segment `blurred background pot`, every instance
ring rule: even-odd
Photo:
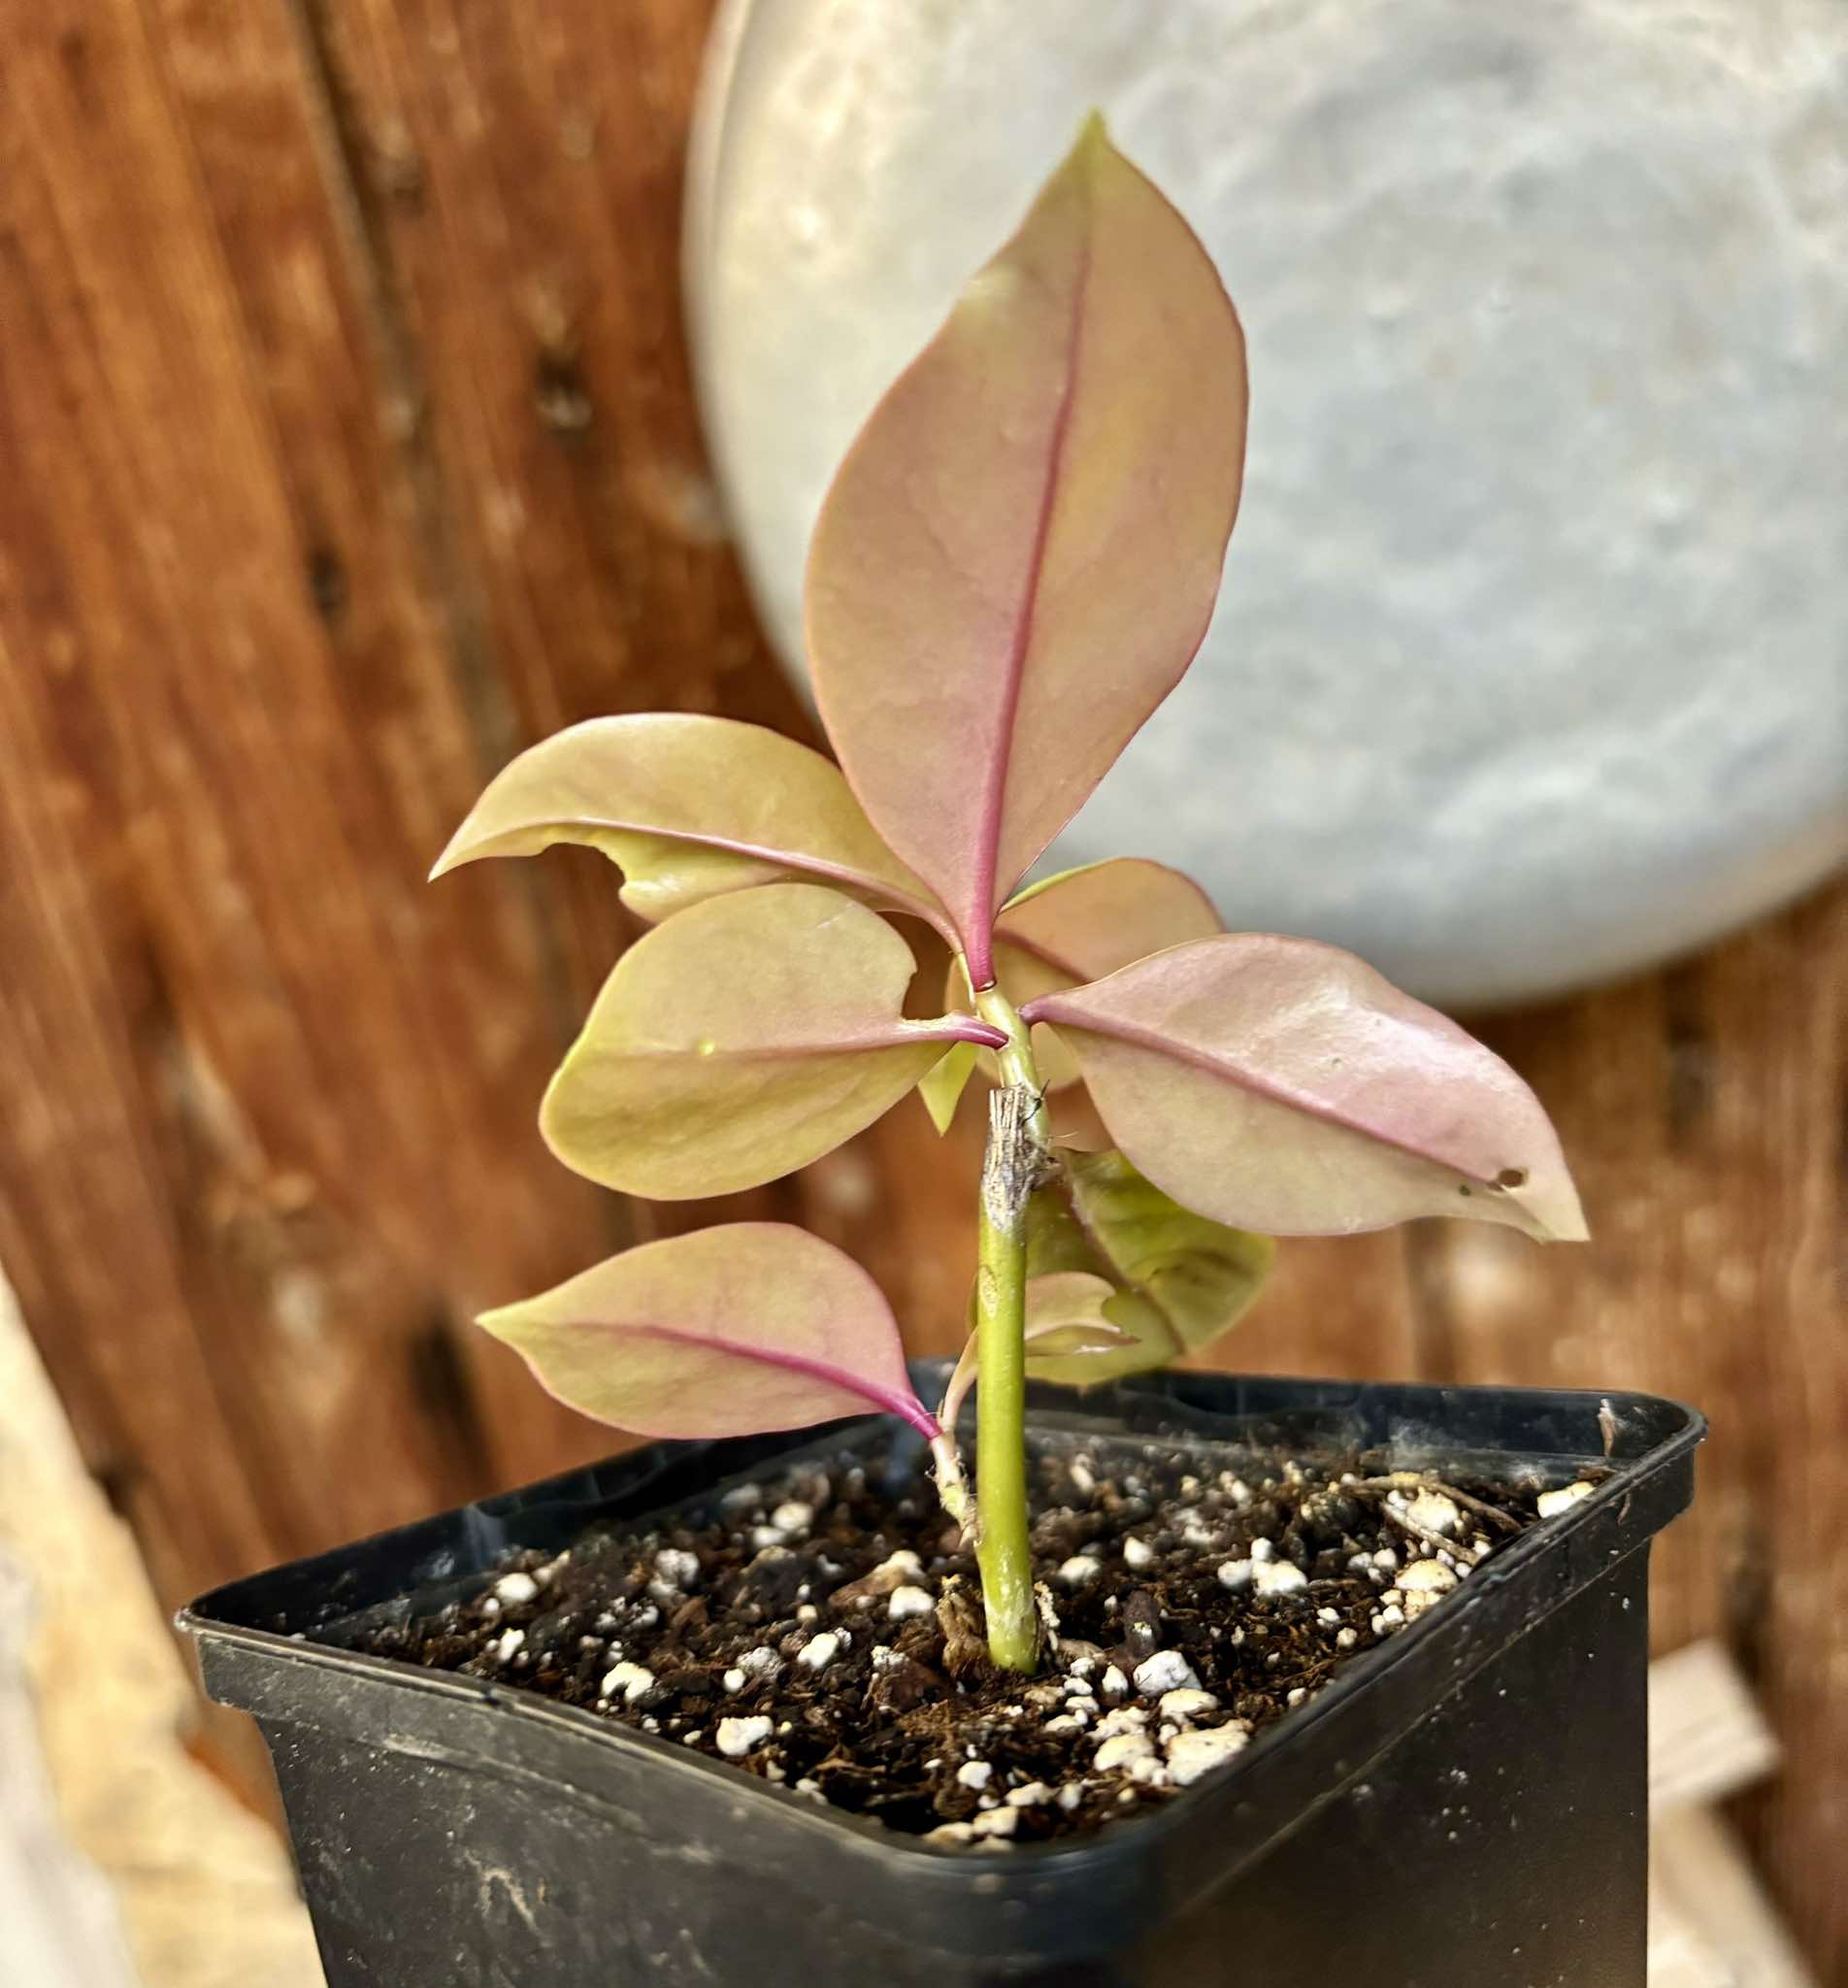
[[[1234,928],[1300,932],[1346,945],[1420,995],[1450,1007],[1508,1002],[1594,982],[1685,949],[1808,886],[1848,857],[1848,573],[1840,539],[1848,489],[1838,356],[1848,339],[1848,82],[1836,0],[1686,8],[1677,0],[1486,9],[1450,0],[1355,0],[1231,6],[1215,0],[868,7],[851,0],[729,0],[710,54],[689,182],[687,277],[702,406],[758,605],[786,660],[799,668],[802,560],[825,482],[878,393],[934,330],[965,276],[993,250],[1092,104],[1200,230],[1245,319],[1253,387],[1249,467],[1219,610],[1200,662],[1066,837],[1056,866],[1127,851],[1174,862],[1204,882]]]

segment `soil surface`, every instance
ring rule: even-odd
[[[988,1666],[974,1562],[922,1478],[899,1496],[848,1455],[727,1492],[709,1522],[664,1520],[651,1530],[593,1531],[560,1556],[519,1555],[469,1599],[365,1638],[373,1652],[527,1688],[734,1763],[738,1770],[935,1841],[981,1846],[1043,1841],[1148,1810],[1234,1757],[1255,1733],[1310,1702],[1343,1667],[1455,1593],[1480,1564],[1574,1493],[1398,1474],[1277,1464],[1272,1474],[1199,1475],[1200,1454],[1086,1454],[1038,1456],[1034,1539],[1044,1629],[1041,1672],[1030,1680]]]

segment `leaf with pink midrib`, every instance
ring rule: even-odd
[[[652,712],[591,719],[569,728],[520,753],[491,782],[438,861],[433,876],[486,857],[534,854],[562,842],[598,847],[624,871],[623,902],[651,922],[718,895],[794,877],[828,885],[884,909],[910,912],[946,931],[947,920],[926,886],[884,846],[838,769],[820,754],[763,727],[708,714]]]
[[[1426,1215],[1458,1215],[1512,1225],[1540,1240],[1582,1240],[1585,1222],[1556,1135],[1539,1102],[1513,1070],[1452,1021],[1402,992],[1354,956],[1310,941],[1241,933],[1172,947],[1086,986],[1051,993],[1022,1010],[1028,1020],[1054,1024],[1075,1052],[1097,1109],[1128,1160],[1177,1202],[1216,1220],[1275,1235],[1353,1233]]]
[[[542,1384],[565,1405],[610,1425],[653,1437],[714,1438],[794,1428],[872,1409],[897,1415],[930,1438],[938,1425],[911,1390],[896,1320],[874,1281],[843,1252],[803,1231],[776,1223],[728,1224],[638,1246],[525,1302],[485,1314],[478,1323],[521,1353]]]
[[[614,968],[541,1106],[541,1127],[553,1152],[576,1171],[615,1189],[661,1201],[703,1197],[754,1187],[811,1162],[869,1125],[925,1076],[952,1044],[999,1042],[997,1030],[974,1016],[908,1018],[902,1011],[916,962],[894,927],[856,900],[816,884],[789,881],[731,892],[681,911],[629,948]]]
[[[978,986],[990,978],[993,912],[1183,673],[1205,631],[1238,498],[1245,417],[1244,349],[1235,315],[1209,260],[1177,213],[1112,147],[1095,118],[1041,193],[1018,233],[972,282],[942,329],[874,412],[840,471],[815,528],[805,593],[808,645],[821,712],[849,781],[880,834],[947,907]]]

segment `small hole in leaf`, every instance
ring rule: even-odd
[[[1506,1168],[1498,1174],[1495,1184],[1501,1188],[1510,1190],[1517,1189],[1526,1184],[1529,1176],[1527,1170],[1518,1168]]]
[[[1460,1184],[1459,1189],[1460,1195],[1466,1198],[1470,1197],[1472,1190],[1468,1184]]]

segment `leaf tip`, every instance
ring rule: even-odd
[[[977,1053],[973,1044],[958,1043],[920,1080],[918,1089],[939,1137],[947,1135],[955,1116],[960,1098],[976,1063]]]
[[[1590,1242],[1591,1232],[1575,1188],[1569,1180],[1564,1181],[1544,1219],[1544,1234],[1539,1238],[1542,1242],[1572,1243]]]
[[[514,1316],[521,1309],[518,1305],[509,1305],[492,1309],[477,1315],[473,1321],[476,1326],[497,1340],[510,1345],[514,1343],[512,1324]]]
[[[1127,163],[1112,140],[1103,110],[1093,107],[1083,117],[1072,145],[1055,178],[1075,184],[1086,203],[1097,199],[1102,182],[1113,164]]]
[[[1508,1168],[1488,1182],[1487,1208],[1480,1199],[1474,1206],[1492,1220],[1505,1220],[1535,1242],[1543,1244],[1588,1242],[1591,1234],[1576,1188],[1563,1163],[1545,1169],[1532,1181],[1526,1169]],[[1480,1195],[1483,1190],[1464,1184],[1463,1193]]]

